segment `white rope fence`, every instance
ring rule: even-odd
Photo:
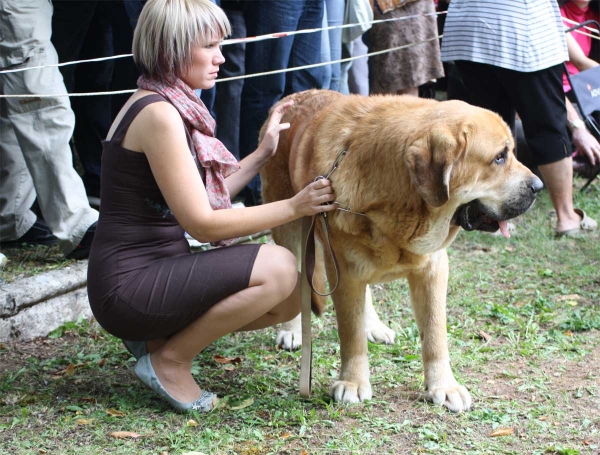
[[[443,36],[437,36],[426,40],[422,41],[366,54],[337,60],[324,62],[296,67],[288,68],[266,72],[242,75],[228,78],[218,79],[215,80],[216,83],[226,82],[236,80],[295,71],[329,65],[331,64],[347,62],[362,58],[366,58],[371,56],[383,54],[411,47],[417,45],[436,40]],[[51,94],[37,94],[33,95],[29,94],[21,95],[0,95],[0,98],[28,98],[32,97],[41,98],[66,97],[98,96],[103,95],[113,95],[133,93],[138,89],[129,89],[127,90],[113,91],[86,93],[73,93]]]
[[[375,20],[368,22],[356,23],[325,27],[273,33],[251,37],[224,40],[221,44],[223,46],[242,43],[262,41],[272,39],[277,39],[301,34],[305,34],[332,30],[337,29],[352,28],[358,26],[371,25],[379,23],[398,21],[443,14],[447,12],[439,12],[415,15],[395,18]],[[10,73],[50,67],[59,67],[81,63],[96,62],[128,57],[132,57],[134,54],[120,54],[120,55],[73,61],[47,65],[21,68],[6,70],[1,70],[0,74]]]
[[[336,29],[340,29],[373,24],[418,18],[428,16],[436,16],[447,12],[439,12],[394,18],[377,20],[367,22],[292,31],[274,33],[251,37],[225,40],[220,44],[225,45],[261,41],[271,39],[278,39],[301,34],[321,32]],[[216,79],[216,83],[226,82],[243,79],[283,73],[347,62],[359,59],[392,52],[440,39],[444,35],[440,35],[426,40],[392,48],[347,58],[319,63],[252,74],[248,74],[226,78]],[[84,93],[36,94],[14,94],[8,95],[0,94],[0,98],[45,98],[97,96],[127,94],[134,93],[137,89]],[[132,57],[133,54],[121,54],[121,55],[66,62],[42,66],[26,67],[0,71],[0,75],[10,73],[53,67],[58,67],[82,63],[97,62],[121,58]],[[600,37],[576,29],[575,32],[597,39]],[[584,27],[593,33],[597,34],[600,32],[593,27]],[[579,23],[563,17],[564,21],[573,24]]]

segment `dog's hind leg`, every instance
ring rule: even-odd
[[[373,305],[372,300],[371,288],[367,285],[365,295],[365,332],[369,341],[380,344],[393,344],[395,340],[395,331],[386,326],[380,319]],[[277,345],[283,349],[288,350],[295,350],[300,348],[302,343],[301,318],[299,314],[297,317],[292,320],[282,324],[277,335]]]
[[[380,319],[374,308],[372,298],[371,288],[367,284],[365,296],[365,329],[368,340],[374,343],[390,344],[394,343],[395,337],[395,331],[386,326]]]
[[[298,260],[298,266],[300,269],[300,254],[301,220],[297,220],[282,226],[272,229],[272,236],[275,243],[288,249],[295,255]],[[292,350],[299,349],[302,343],[301,326],[301,319],[299,313],[295,318],[281,325],[278,332],[276,342],[279,347],[286,350]]]
[[[292,319],[292,320],[282,324],[278,333],[276,341],[278,346],[286,350],[295,350],[301,348],[302,341],[301,314]],[[273,231],[273,238],[278,245],[284,246],[294,253],[300,259],[300,242],[305,240],[299,238],[301,234],[301,220],[293,222],[294,235],[286,230],[292,229],[292,222],[284,227],[285,234],[280,227]],[[325,275],[323,267],[323,251],[318,241],[315,253],[314,283],[317,290],[325,290]],[[313,309],[319,314],[321,314],[326,300],[326,298],[318,295],[313,292],[311,296]],[[298,258],[298,265],[300,271],[301,260]]]

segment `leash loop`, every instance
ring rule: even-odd
[[[305,255],[306,274],[312,291],[321,296],[329,296],[335,292],[340,282],[340,278],[339,265],[334,251],[331,245],[329,233],[328,220],[325,213],[321,213],[324,224],[325,233],[330,255],[333,261],[336,275],[336,284],[330,292],[322,293],[315,289],[314,278],[314,272],[316,259],[315,252],[315,231],[317,216],[313,216],[306,240]]]
[[[300,382],[300,395],[304,398],[309,398],[311,392],[312,368],[311,295],[309,288],[320,296],[329,296],[337,290],[340,280],[340,274],[339,265],[335,253],[331,244],[329,230],[327,212],[321,212],[310,219],[304,218],[302,222],[302,238],[307,238],[303,246],[302,256],[304,260],[301,267],[302,273],[301,307],[302,335],[302,350]],[[315,229],[318,215],[323,219],[325,235],[330,254],[334,264],[336,275],[336,284],[329,293],[321,293],[315,289],[314,280],[315,258]],[[342,150],[338,155],[327,175],[318,175],[314,180],[329,179],[337,169],[343,157],[347,154],[347,150]],[[363,216],[367,214],[352,211],[349,207],[342,206],[337,202],[327,202],[326,205],[337,204],[335,209]]]
[[[317,295],[326,297],[334,293],[338,287],[340,279],[339,265],[335,253],[331,244],[329,232],[328,219],[326,211],[321,213],[314,215],[306,238],[305,259],[307,278],[311,288]],[[314,282],[315,254],[315,236],[316,220],[320,214],[323,220],[325,234],[329,253],[333,261],[336,275],[336,283],[330,292],[322,293],[316,290]],[[333,173],[337,170],[342,160],[346,155],[349,150],[345,149],[339,152],[331,168],[327,174],[315,177],[314,181],[325,179],[329,179]],[[334,204],[338,205],[337,210],[339,210],[363,216],[367,216],[365,214],[351,211],[349,207],[342,206],[337,202],[327,202],[323,205],[329,205]]]

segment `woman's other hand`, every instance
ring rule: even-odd
[[[277,148],[280,132],[290,128],[290,123],[280,123],[282,118],[285,113],[294,103],[292,100],[277,104],[276,104],[271,113],[267,121],[263,138],[257,149],[258,152],[267,160],[273,156]]]
[[[592,167],[600,166],[600,144],[593,135],[589,132],[585,126],[582,126],[572,131],[573,142],[577,150],[584,154]]]
[[[319,213],[335,210],[338,207],[334,204],[322,204],[329,202],[334,202],[335,196],[330,181],[326,179],[321,179],[312,182],[290,200],[296,213],[300,216],[312,216]]]

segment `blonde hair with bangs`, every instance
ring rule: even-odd
[[[132,48],[134,61],[142,75],[167,81],[182,74],[192,66],[193,49],[196,44],[206,45],[213,41],[222,39],[231,34],[231,26],[223,10],[208,0],[148,0],[144,6],[138,20],[134,35]]]

